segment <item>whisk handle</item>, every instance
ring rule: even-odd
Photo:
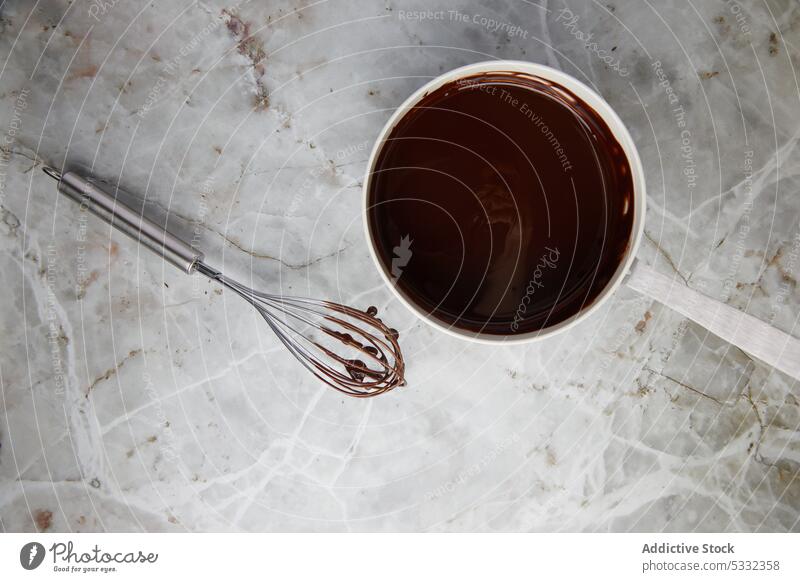
[[[51,168],[45,168],[46,173],[59,181],[58,186],[59,191],[128,236],[162,257],[169,263],[189,274],[194,272],[198,263],[204,259],[203,253],[124,203],[116,196],[102,189],[98,184],[87,179],[74,172],[61,173]]]

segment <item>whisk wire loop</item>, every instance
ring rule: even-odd
[[[230,289],[253,306],[263,318],[280,341],[298,361],[321,381],[347,395],[358,397],[376,396],[404,384],[404,364],[398,342],[398,334],[378,319],[374,308],[363,311],[333,302],[264,293],[252,289],[224,275],[200,260],[195,267],[198,272]],[[346,349],[348,355],[339,352]]]

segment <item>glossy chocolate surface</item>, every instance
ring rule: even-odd
[[[594,110],[566,89],[540,78],[517,73],[495,72],[459,79],[428,94],[396,124],[381,148],[369,188],[369,229],[381,262],[406,298],[445,324],[481,333],[508,335],[537,331],[570,318],[594,301],[613,277],[625,255],[633,227],[633,185],[628,160],[608,126]]]

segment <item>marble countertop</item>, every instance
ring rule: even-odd
[[[587,322],[547,342],[515,347],[472,345],[420,324],[385,288],[368,255],[361,224],[361,182],[372,143],[392,110],[425,81],[456,66],[496,58],[522,59],[556,66],[596,88],[619,111],[640,149],[648,184],[647,232],[638,257],[677,280],[798,336],[800,256],[800,89],[800,5],[791,0],[758,2],[562,2],[280,1],[11,0],[0,4],[0,258],[4,289],[0,314],[0,531],[799,531],[800,520],[800,397],[797,384],[656,303],[623,288]],[[265,289],[376,306],[398,327],[408,360],[408,386],[368,401],[342,397],[304,373],[247,305],[199,277],[186,277],[60,197],[38,166],[67,161],[121,184],[168,218],[228,273]]]

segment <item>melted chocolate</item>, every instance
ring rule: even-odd
[[[397,123],[382,146],[369,188],[369,229],[382,264],[406,297],[444,323],[475,332],[507,335],[540,330],[570,318],[596,299],[616,272],[628,246],[633,224],[633,186],[628,161],[608,126],[594,110],[566,89],[540,78],[516,73],[494,72],[461,79],[429,93]]]

